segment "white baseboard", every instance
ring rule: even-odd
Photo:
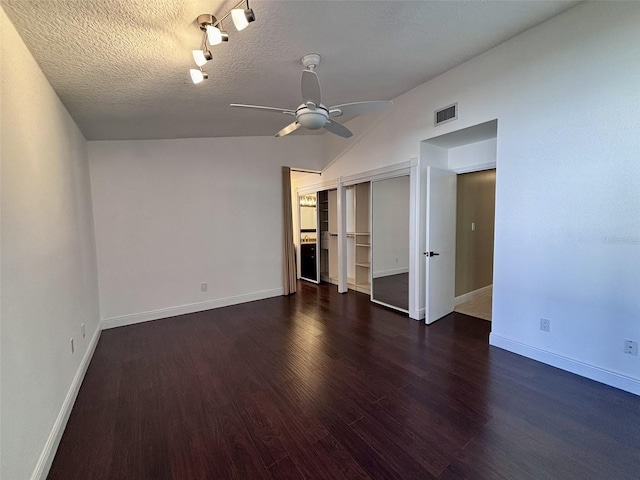
[[[477,296],[483,293],[492,288],[492,285],[488,285],[488,286],[472,291],[454,298],[454,307],[473,299]]]
[[[31,476],[31,480],[43,480],[47,477],[74,404],[86,372],[98,342],[101,332],[101,326],[99,324],[91,340],[74,377],[58,415],[34,470]]]
[[[640,396],[640,379],[635,378],[580,361],[535,347],[492,333],[491,332],[489,340],[490,345],[518,354],[561,369],[590,379]]]
[[[372,278],[378,278],[383,277],[400,274],[407,273],[409,272],[408,266],[403,268],[399,268],[379,271],[374,272],[372,276],[374,277]]]
[[[415,312],[409,311],[409,318],[410,318],[417,321],[421,321],[425,319],[425,309],[423,308],[421,309],[417,309]]]
[[[228,306],[284,295],[284,288],[273,289],[206,301],[154,310],[108,318],[102,320],[102,328],[107,329],[175,316]]]

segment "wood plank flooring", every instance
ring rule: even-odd
[[[298,294],[104,331],[85,378],[49,474],[49,479],[433,479],[640,479],[640,398],[487,345],[491,323],[456,313],[428,326],[371,303],[366,295],[352,292],[340,296],[334,286],[300,283]]]

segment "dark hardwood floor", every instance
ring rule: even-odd
[[[367,296],[352,292],[340,296],[334,286],[300,283],[298,294],[104,331],[95,352],[49,474],[49,479],[283,479],[294,478],[327,479],[355,478],[390,479],[640,479],[640,398],[487,345],[491,323],[454,313],[428,327],[370,302]]]

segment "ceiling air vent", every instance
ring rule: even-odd
[[[434,125],[436,126],[447,122],[452,121],[457,119],[457,103],[448,106],[441,109],[435,111],[434,116]]]

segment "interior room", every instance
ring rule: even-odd
[[[0,475],[1,479],[228,478],[637,478],[640,473],[640,279],[640,115],[640,3],[619,1],[376,1],[200,0],[44,2],[3,0],[0,10]],[[463,307],[483,298],[490,313]]]
[[[456,197],[456,226],[455,311],[490,321],[491,317],[493,267],[493,251],[495,220],[495,187],[496,169],[488,169],[458,175]]]

